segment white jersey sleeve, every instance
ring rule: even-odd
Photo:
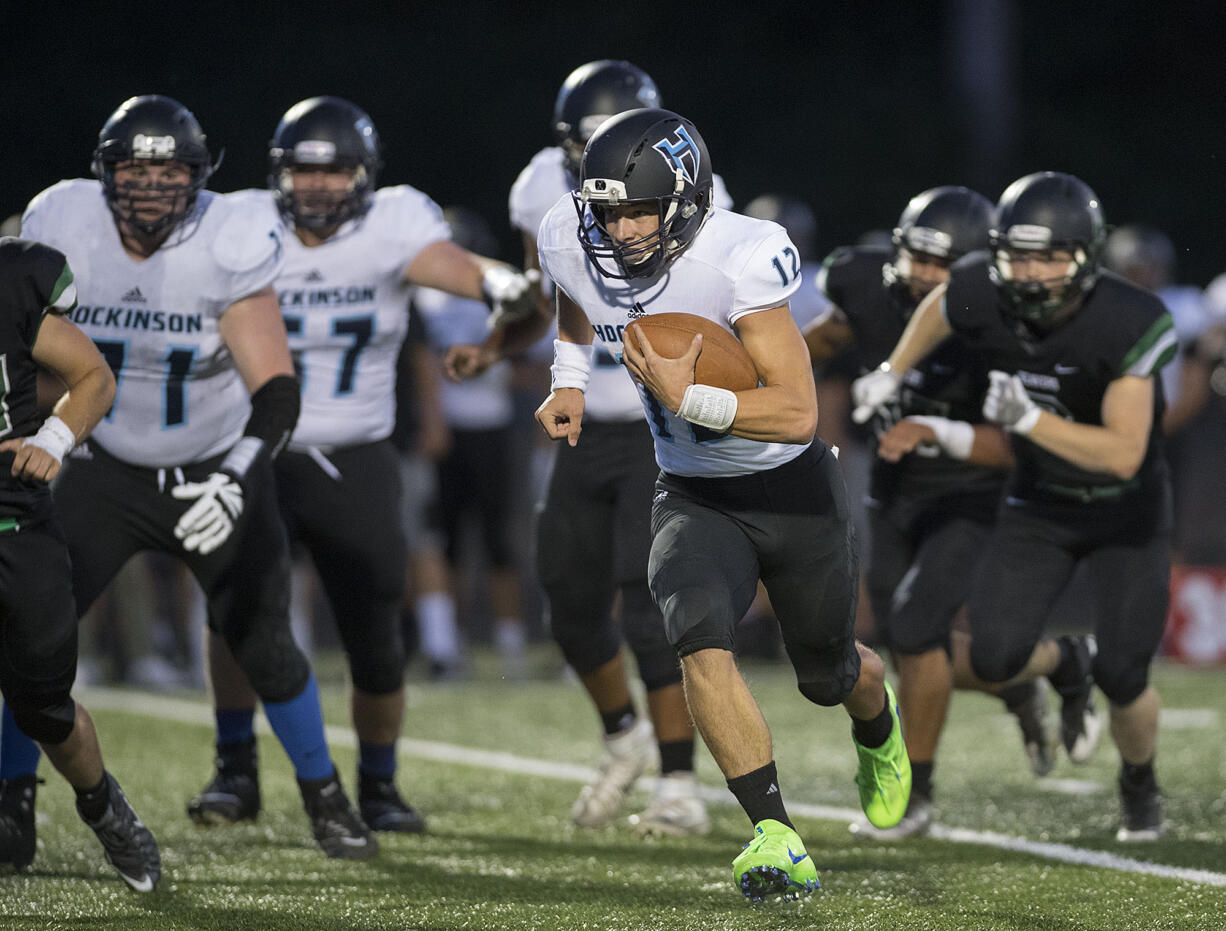
[[[451,230],[438,204],[423,192],[407,184],[378,189],[375,202],[366,223],[377,226],[382,238],[393,240],[388,246],[403,257],[407,269],[424,249],[436,242],[451,239]]]
[[[245,192],[235,194],[219,195],[217,209],[226,209],[229,213],[212,244],[213,257],[219,267],[229,273],[228,292],[220,296],[228,303],[232,303],[273,285],[285,262],[282,225],[276,213],[266,209],[262,202],[242,196]]]
[[[509,213],[512,226],[521,231],[535,236],[544,217],[561,195],[570,191],[572,183],[565,170],[562,150],[558,146],[540,150],[520,173],[513,185],[509,197]]]
[[[732,304],[729,314],[729,321],[734,323],[745,314],[784,305],[800,285],[802,278],[799,254],[782,227],[772,223],[774,229],[749,250],[739,273],[735,275]]]

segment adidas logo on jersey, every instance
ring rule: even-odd
[[[132,303],[145,303],[146,299],[137,285],[131,289],[122,296],[121,301]]]
[[[640,303],[635,302],[627,313],[627,316],[631,319],[638,319],[644,317],[647,313]]]
[[[310,282],[315,282],[322,281],[324,276],[322,274],[318,269],[313,269],[307,273],[305,277],[305,281]]]

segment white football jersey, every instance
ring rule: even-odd
[[[117,390],[112,408],[91,434],[104,449],[125,462],[153,469],[191,463],[225,452],[239,439],[250,412],[249,395],[218,330],[218,319],[231,304],[273,284],[285,256],[278,223],[231,196],[202,191],[182,241],[175,238],[141,262],[126,254],[98,180],[63,180],[33,198],[22,220],[23,235],[49,244],[65,253],[74,272],[80,299],[71,319],[92,338],[116,374]]]
[[[620,361],[624,328],[635,319],[651,314],[679,312],[704,316],[735,335],[733,324],[746,314],[787,304],[802,279],[795,249],[781,225],[715,208],[690,246],[670,261],[664,273],[647,280],[602,278],[593,268],[576,235],[578,220],[569,194],[558,201],[541,224],[538,243],[542,267],[558,285],[583,310],[596,332],[596,338]],[[663,471],[684,476],[732,476],[773,468],[798,456],[807,445],[768,443],[705,430],[677,416],[636,385],[655,439],[656,460]]]
[[[512,367],[510,362],[502,361],[492,366],[479,376],[456,383],[448,379],[440,379],[439,400],[445,419],[451,427],[466,430],[486,430],[508,427],[513,420],[514,412],[511,390]],[[421,318],[428,344],[437,356],[443,356],[451,346],[461,344],[479,345],[488,336],[489,309],[483,302],[457,297],[432,288],[413,288],[412,300]]]
[[[548,147],[538,152],[516,179],[510,192],[509,207],[511,223],[517,229],[535,237],[544,218],[560,197],[577,187],[577,181],[566,172],[563,152],[560,147]],[[641,402],[637,388],[625,369],[599,342],[593,360],[593,371],[586,394],[585,417],[597,421],[626,421],[635,419],[641,415]],[[731,208],[731,200],[721,178],[717,174],[713,179],[713,201],[717,207]],[[578,218],[572,206],[571,213],[577,229]]]
[[[450,229],[437,205],[426,195],[407,185],[377,189],[371,208],[363,218],[345,224],[319,246],[306,247],[292,231],[284,231],[286,262],[275,284],[302,390],[302,409],[290,445],[290,449],[324,448],[374,442],[390,436],[395,418],[395,390],[397,359],[408,328],[409,286],[402,280],[406,270],[423,249],[435,242],[450,239]],[[280,221],[271,190],[249,190],[230,195],[242,199],[267,222]]]

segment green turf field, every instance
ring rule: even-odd
[[[748,666],[747,675],[773,728],[784,795],[818,869],[824,889],[804,902],[749,906],[732,887],[729,863],[751,833],[705,750],[700,751],[699,778],[713,789],[713,831],[704,839],[640,842],[624,827],[585,832],[570,825],[567,814],[584,771],[599,759],[595,718],[578,686],[561,680],[506,683],[492,674],[452,685],[411,685],[400,785],[431,820],[428,837],[384,837],[380,857],[368,863],[328,862],[313,845],[287,760],[271,736],[260,737],[265,808],[258,824],[200,832],[187,821],[182,806],[210,774],[212,736],[203,696],[162,697],[128,692],[87,692],[111,768],[161,843],[166,875],[156,894],[143,897],[130,893],[103,862],[97,841],[75,815],[70,789],[43,762],[38,854],[29,872],[0,876],[0,929],[652,929],[1043,929],[1218,929],[1226,926],[1226,673],[1162,665],[1155,674],[1165,705],[1158,773],[1167,795],[1168,837],[1152,845],[1116,844],[1115,758],[1106,738],[1092,764],[1075,768],[1063,759],[1049,778],[1038,782],[1029,772],[1013,724],[996,702],[974,694],[956,696],[935,779],[941,829],[933,837],[880,846],[849,835],[846,819],[856,804],[853,750],[842,711],[812,708],[796,693],[786,667]],[[341,684],[324,673],[325,707],[342,776],[352,788],[354,759]],[[631,801],[642,806],[648,793],[641,787]]]

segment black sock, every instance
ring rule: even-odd
[[[885,702],[882,710],[875,718],[864,720],[852,717],[854,739],[863,747],[871,749],[882,746],[889,737],[893,727],[893,719],[889,705],[888,695],[883,691]]]
[[[934,767],[934,761],[921,762],[911,761],[912,781],[912,797],[922,796],[923,798],[931,800],[932,796],[932,775]]]
[[[663,741],[659,742],[659,746],[661,765],[661,775],[666,775],[673,772],[682,771],[692,772],[694,768],[694,740],[685,740]]]
[[[633,703],[628,703],[622,707],[608,712],[600,712],[600,716],[605,735],[610,736],[623,732],[635,723],[636,715]]]
[[[1074,642],[1071,637],[1062,637],[1057,640],[1060,658],[1057,666],[1048,677],[1049,680],[1058,693],[1063,694],[1070,691],[1074,691],[1084,684],[1084,674],[1078,661],[1076,649]]]
[[[791,828],[795,828],[787,814],[779,788],[775,762],[773,760],[765,766],[744,775],[727,780],[728,786],[754,825],[765,819],[775,819]]]
[[[103,817],[109,804],[109,792],[105,771],[103,776],[97,785],[86,789],[74,788],[77,800],[77,808],[82,817],[90,822],[97,822]]]

